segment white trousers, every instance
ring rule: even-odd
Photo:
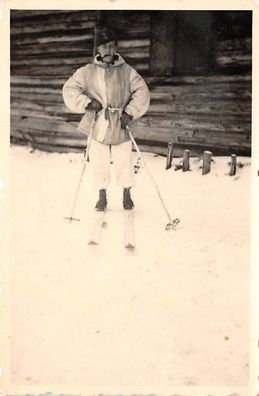
[[[132,156],[132,142],[128,141],[118,145],[106,145],[97,141],[92,139],[90,144],[89,157],[94,179],[94,184],[97,189],[106,189],[111,181],[111,161],[113,162],[117,184],[126,188],[131,187],[135,184],[134,173],[134,166]]]

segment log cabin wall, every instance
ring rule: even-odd
[[[184,148],[190,148],[193,154],[199,154],[205,149],[211,149],[215,154],[224,153],[251,154],[251,12],[198,12],[106,11],[101,16],[114,25],[124,26],[118,42],[119,51],[126,61],[138,70],[148,83],[151,93],[151,102],[149,112],[139,120],[137,137],[142,149],[165,154],[168,141],[175,142],[175,154],[181,154]],[[84,149],[87,143],[86,137],[77,131],[76,127],[82,115],[70,113],[63,104],[62,87],[66,79],[79,67],[92,60],[94,52],[94,28],[101,15],[99,11],[12,10],[11,15],[11,138],[13,142],[29,144],[34,147],[56,151],[76,151]]]

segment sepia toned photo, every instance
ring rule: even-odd
[[[141,8],[140,3],[130,7],[108,1],[100,7],[92,3],[57,2],[38,7],[36,1],[10,3],[3,8],[2,20],[7,26],[5,41],[10,62],[6,66],[10,100],[8,106],[10,114],[6,125],[8,158],[1,166],[8,174],[7,218],[2,256],[8,268],[3,274],[6,307],[3,311],[3,370],[1,378],[5,395],[69,394],[74,395],[188,395],[257,396],[253,355],[257,345],[252,336],[253,226],[253,138],[252,122],[254,49],[253,35],[255,10],[252,5],[229,7],[194,7],[155,4]]]

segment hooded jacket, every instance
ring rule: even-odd
[[[148,88],[143,78],[129,65],[124,60],[119,54],[116,54],[113,64],[106,64],[98,60],[98,56],[94,57],[94,62],[86,65],[76,70],[74,74],[66,81],[63,87],[63,96],[65,104],[72,112],[79,113],[85,113],[78,127],[80,131],[89,135],[91,129],[93,138],[105,144],[110,144],[114,145],[122,143],[130,139],[127,132],[121,128],[121,116],[123,111],[129,114],[132,118],[131,130],[134,130],[135,121],[145,113],[148,109],[150,100],[150,96]],[[86,109],[87,106],[93,98],[99,101],[103,107],[93,121],[93,112]]]

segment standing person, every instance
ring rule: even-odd
[[[149,90],[144,80],[116,51],[116,39],[115,32],[108,28],[97,29],[96,43],[97,53],[92,63],[86,65],[76,70],[74,74],[65,82],[63,89],[63,97],[66,105],[72,112],[84,113],[83,122],[85,126],[78,129],[88,134],[91,128],[91,140],[89,156],[94,175],[95,184],[99,192],[99,198],[95,207],[97,211],[104,211],[107,206],[106,190],[110,182],[110,164],[112,156],[117,182],[123,189],[123,208],[130,211],[134,206],[130,192],[131,187],[135,184],[134,179],[134,167],[132,159],[132,143],[127,130],[127,125],[133,131],[135,121],[148,110],[150,98]],[[94,123],[92,124],[93,111],[95,115]]]

